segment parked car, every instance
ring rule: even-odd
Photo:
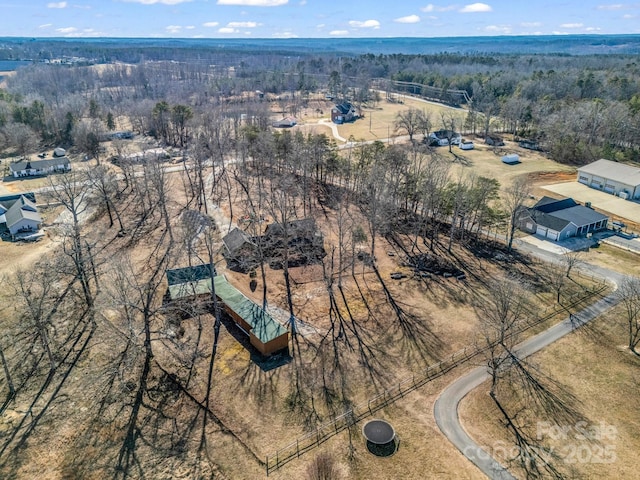
[[[459,148],[463,150],[470,150],[474,149],[474,145],[472,141],[470,140],[465,140],[463,139],[459,144]]]

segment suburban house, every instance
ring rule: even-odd
[[[624,199],[636,199],[640,198],[640,168],[604,159],[600,159],[588,165],[578,168],[577,181],[590,187],[599,190],[618,196]]]
[[[199,297],[210,299],[213,285],[216,298],[223,310],[248,337],[251,344],[264,356],[288,349],[289,331],[260,306],[251,300],[229,283],[224,276],[218,276],[215,272],[212,280],[210,265],[203,264],[191,267],[186,267],[167,271],[167,280],[169,284],[169,297],[172,302],[186,301],[190,302]]]
[[[295,117],[289,116],[282,119],[275,121],[272,123],[272,127],[277,128],[290,128],[296,125],[297,121]]]
[[[360,116],[358,111],[355,106],[348,102],[344,102],[334,106],[331,111],[331,120],[333,123],[340,124],[349,122],[354,121]]]
[[[536,234],[554,241],[560,241],[571,237],[585,235],[589,233],[605,229],[609,219],[606,215],[597,212],[591,208],[579,204],[571,198],[559,200],[545,196],[532,207],[523,210],[522,214],[519,218],[520,228],[525,231]]]
[[[460,133],[450,130],[446,130],[444,129],[433,132],[425,139],[425,143],[427,143],[431,146],[448,146],[450,142],[452,145],[459,145],[462,140],[462,137]]]
[[[42,222],[42,220],[37,210],[34,193],[24,193],[0,197],[0,230],[7,229],[12,236],[20,233],[37,232]]]
[[[34,160],[23,160],[9,164],[11,175],[16,178],[31,176],[37,176],[46,175],[50,173],[63,172],[71,171],[71,165],[68,157],[64,156],[50,159]]]

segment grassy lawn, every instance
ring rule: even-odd
[[[637,433],[640,429],[640,421],[637,415],[636,401],[638,388],[640,384],[640,358],[631,354],[625,346],[625,326],[621,316],[621,308],[617,307],[588,326],[567,336],[533,356],[531,360],[543,371],[562,385],[565,390],[575,398],[574,406],[583,415],[584,424],[560,422],[566,430],[566,434],[560,434],[548,428],[549,418],[535,418],[532,427],[537,437],[544,439],[547,445],[553,447],[558,456],[555,464],[571,478],[632,478],[637,476],[637,453],[640,448],[640,440]],[[501,447],[506,445],[508,452],[513,446],[512,439],[508,437],[503,424],[498,421],[499,413],[488,395],[488,385],[484,384],[462,401],[460,415],[464,426],[479,444],[495,452],[505,451]],[[588,440],[579,435],[585,428],[609,433],[598,440]],[[516,475],[525,475],[520,471],[515,470]]]

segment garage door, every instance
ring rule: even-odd
[[[546,237],[547,233],[547,228],[542,226],[537,225],[536,234],[541,236]]]
[[[605,192],[613,194],[614,192],[615,194],[615,187],[610,185],[605,185],[604,189],[605,191]]]
[[[552,230],[549,229],[547,232],[547,238],[553,241],[557,241],[559,232]]]

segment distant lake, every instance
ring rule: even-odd
[[[22,66],[25,66],[30,64],[33,62],[27,61],[5,60],[0,60],[0,72],[13,71]]]

